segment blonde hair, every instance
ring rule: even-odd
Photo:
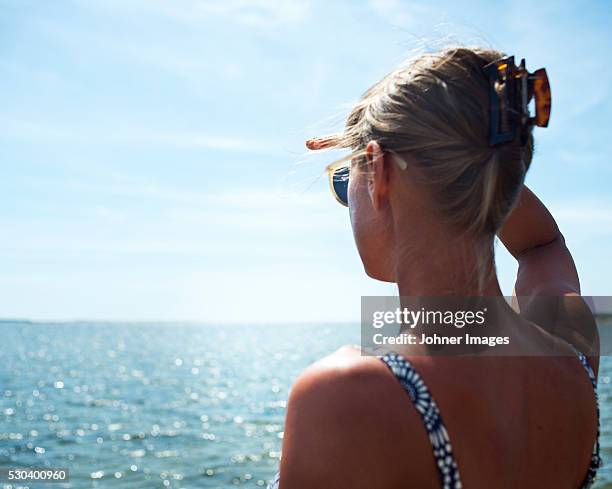
[[[435,53],[424,53],[407,60],[366,91],[347,117],[345,130],[326,146],[352,148],[351,154],[337,161],[356,159],[363,162],[366,144],[371,140],[376,140],[384,150],[410,157],[412,172],[419,180],[419,184],[428,190],[439,214],[459,231],[469,234],[483,244],[483,253],[477,253],[476,277],[481,290],[493,271],[488,264],[493,262],[493,239],[516,202],[533,155],[533,138],[530,128],[526,145],[521,147],[519,133],[513,141],[494,147],[489,146],[489,83],[483,68],[487,64],[506,55],[502,52],[475,47],[449,47]]]

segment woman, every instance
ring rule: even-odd
[[[348,205],[355,239],[366,273],[373,278],[397,283],[400,296],[502,296],[494,267],[493,245],[496,234],[519,264],[515,289],[518,308],[498,306],[494,334],[511,337],[520,356],[492,356],[482,351],[464,357],[431,356],[426,345],[396,347],[394,355],[368,356],[353,347],[344,347],[309,367],[295,382],[288,402],[280,473],[273,485],[285,489],[316,488],[566,488],[589,487],[599,465],[596,384],[599,360],[597,335],[590,312],[582,300],[575,264],[549,211],[523,183],[533,155],[533,125],[546,126],[550,106],[542,71],[530,74],[497,51],[461,47],[419,56],[394,70],[367,91],[349,115],[344,133],[307,142],[309,149],[351,147],[346,163],[332,166],[335,197]],[[526,102],[535,94],[538,114],[531,119]],[[346,196],[340,180],[351,172]],[[572,306],[558,307],[572,296]]]

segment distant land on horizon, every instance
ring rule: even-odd
[[[246,324],[244,321],[224,322],[201,320],[124,320],[82,319],[65,319],[55,320],[51,319],[45,320],[41,320],[22,318],[4,318],[0,317],[0,325],[7,324],[88,324],[92,325],[115,324],[137,324],[161,325],[166,324],[203,325],[207,324],[212,325],[231,325]],[[612,297],[606,296],[586,296],[588,304],[592,301],[591,305],[597,318],[612,318]],[[291,321],[283,322],[283,324],[340,324],[359,323],[358,318],[354,321],[319,321],[315,322],[307,321],[302,322]],[[264,324],[269,323],[264,321],[255,321],[254,324]],[[273,321],[268,324],[279,324],[282,322],[277,321]]]

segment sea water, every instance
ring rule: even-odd
[[[264,487],[278,467],[287,397],[292,382],[307,365],[345,344],[359,344],[359,325],[252,325],[39,323],[0,322],[0,467],[68,467],[71,481],[66,484],[25,484],[31,488],[187,488]],[[603,458],[612,460],[611,390],[612,360],[603,358],[600,376],[600,392]],[[603,469],[597,488],[612,487],[612,472]]]

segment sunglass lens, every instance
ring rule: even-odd
[[[333,172],[332,181],[332,186],[335,193],[336,197],[342,205],[348,206],[348,193],[349,173],[350,169],[347,167],[342,167],[337,169]]]

